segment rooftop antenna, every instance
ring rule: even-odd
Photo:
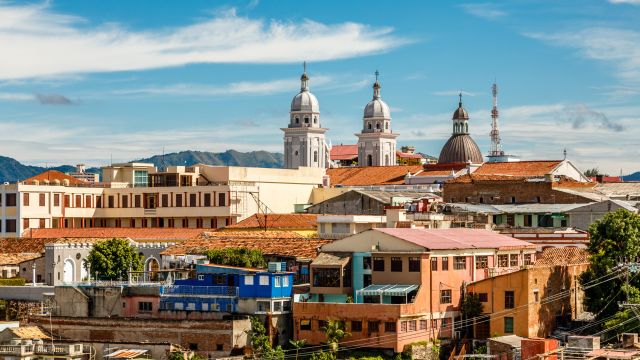
[[[498,125],[499,113],[497,105],[497,99],[498,89],[495,79],[492,88],[493,104],[492,108],[491,113],[492,122],[490,135],[491,141],[491,147],[490,151],[489,156],[500,156],[504,155],[501,145],[501,138],[500,138]]]
[[[302,72],[306,73],[307,71],[307,65],[306,61],[307,60],[303,61],[303,69],[304,71]]]
[[[563,156],[564,156],[563,160],[566,160],[567,156],[567,150],[565,147],[563,151]]]

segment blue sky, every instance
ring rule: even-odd
[[[400,145],[415,145],[418,151],[437,156],[451,131],[451,115],[457,105],[457,92],[464,91],[464,104],[471,116],[470,131],[485,154],[489,147],[491,83],[498,80],[503,148],[526,159],[558,159],[566,147],[570,159],[583,169],[596,166],[612,175],[640,170],[640,24],[640,0],[465,2],[417,1],[229,1],[74,1],[24,2],[0,0],[0,154],[36,165],[84,162],[93,166],[156,154],[184,150],[221,151],[228,149],[282,151],[282,126],[286,126],[291,98],[298,92],[302,61],[307,60],[311,89],[320,101],[322,123],[332,144],[354,143],[362,124],[362,109],[372,96],[373,72],[381,71],[382,95],[392,109],[393,125]]]

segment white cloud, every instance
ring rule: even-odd
[[[640,0],[609,0],[609,3],[616,4],[625,4],[640,5]]]
[[[134,31],[117,24],[93,25],[85,19],[56,12],[49,8],[49,4],[18,6],[0,2],[0,79],[14,79],[69,74],[151,69],[197,63],[290,63],[304,60],[323,61],[353,57],[385,52],[409,42],[409,40],[395,36],[391,27],[372,27],[358,23],[324,24],[309,20],[294,22],[257,20],[239,16],[232,10],[187,26],[158,30]]]
[[[491,20],[494,20],[509,15],[506,11],[500,9],[498,5],[491,3],[471,3],[467,4],[461,4],[460,7],[466,12],[474,16]]]
[[[625,30],[610,28],[590,28],[579,31],[554,34],[534,33],[527,33],[526,36],[551,43],[551,44],[569,47],[578,49],[581,55],[587,58],[612,63],[615,68],[615,75],[622,81],[629,82],[640,83],[640,47],[637,46],[640,42],[640,32],[629,30]]]
[[[476,93],[458,90],[442,90],[444,91],[440,91],[432,92],[432,95],[439,96],[458,96],[460,93],[464,96],[476,96]]]
[[[0,92],[0,101],[33,101],[34,99],[34,94],[20,93]]]

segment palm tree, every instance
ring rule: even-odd
[[[325,333],[328,345],[329,345],[333,352],[337,351],[339,341],[346,337],[352,335],[344,330],[344,322],[337,320],[328,320],[325,325],[322,329]]]
[[[296,358],[294,359],[298,360],[298,357],[299,351],[306,343],[306,339],[301,339],[299,340],[289,340],[290,344],[296,349]]]

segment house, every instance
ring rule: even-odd
[[[506,272],[516,270],[535,261],[535,245],[485,230],[458,229],[376,228],[322,246],[321,253],[311,264],[311,280],[310,293],[299,298],[294,304],[294,318],[295,338],[306,338],[309,345],[318,344],[324,341],[323,325],[328,319],[344,321],[347,330],[352,334],[348,341],[358,341],[362,347],[392,349],[398,353],[413,341],[456,337],[460,329],[454,326],[454,321],[459,315],[461,288],[464,283],[484,279],[499,271]],[[509,261],[506,265],[498,264],[498,257],[507,256]]]
[[[578,278],[589,266],[587,250],[572,248],[548,248],[538,254],[535,263],[509,272],[496,272],[492,276],[471,282],[466,287],[466,291],[478,295],[483,305],[484,316],[475,321],[474,330],[476,338],[488,338],[490,334],[515,335],[528,338],[535,337],[548,337],[558,325],[579,317],[582,313],[582,302],[583,294],[578,284]],[[510,261],[509,257],[498,255],[498,265],[507,265]]]
[[[352,215],[375,215],[379,216],[385,214],[385,207],[389,206],[402,205],[406,203],[421,199],[426,199],[432,202],[441,199],[436,195],[430,192],[412,191],[359,190],[352,190],[331,198],[311,206],[306,211],[311,214]]]
[[[318,223],[318,236],[322,239],[330,239],[334,240],[357,234],[357,233],[374,228],[381,227],[385,227],[387,220],[386,216],[376,215],[318,215],[317,221]]]
[[[90,349],[81,343],[70,343],[57,341],[53,342],[50,337],[46,334],[38,326],[21,326],[19,327],[7,328],[0,332],[0,359],[7,360],[42,360],[47,359],[76,360],[85,359],[89,356]]]
[[[32,281],[32,277],[26,278],[27,272],[27,266],[29,266],[29,271],[32,271],[32,264],[34,264],[36,260],[44,257],[41,253],[0,253],[0,278],[5,278],[3,279],[20,277],[25,278],[25,281]],[[23,269],[24,267],[24,271],[20,271]]]

